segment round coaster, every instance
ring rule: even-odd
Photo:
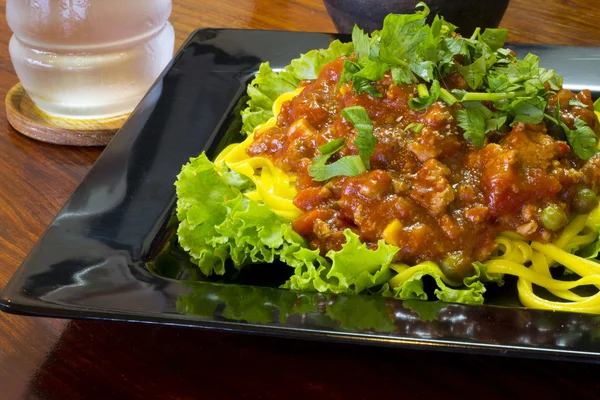
[[[54,144],[76,146],[103,146],[107,145],[126,120],[129,114],[114,117],[97,119],[71,119],[52,116],[47,114],[36,106],[24,89],[21,83],[17,83],[8,93],[5,100],[7,118],[10,124],[19,132],[24,135],[37,140]]]

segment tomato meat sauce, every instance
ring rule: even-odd
[[[380,239],[399,248],[395,261],[413,264],[427,260],[439,263],[448,277],[458,280],[473,274],[472,262],[486,260],[496,247],[494,237],[504,231],[514,231],[531,240],[548,242],[560,235],[561,227],[548,229],[543,216],[548,209],[572,216],[574,200],[583,189],[597,194],[600,188],[600,155],[585,162],[576,156],[560,133],[543,123],[537,125],[518,123],[511,128],[486,134],[484,147],[477,148],[464,138],[454,113],[459,104],[450,107],[440,99],[425,110],[417,111],[409,108],[409,100],[417,95],[417,85],[394,85],[389,74],[375,84],[382,97],[356,93],[349,82],[339,86],[344,57],[324,66],[316,80],[302,83],[303,89],[299,95],[284,103],[275,126],[255,133],[254,143],[246,150],[250,156],[266,156],[286,172],[297,175],[297,194],[293,203],[303,212],[292,224],[293,228],[324,254],[331,249],[339,250],[345,241],[343,231],[349,229],[359,235],[362,242],[374,249]],[[358,131],[342,117],[341,110],[352,106],[363,106],[372,121],[377,142],[369,170],[355,177],[339,176],[324,182],[316,182],[309,176],[309,168],[320,146],[338,138],[345,138],[346,145],[329,160],[360,154],[353,142]],[[563,89],[549,97],[548,112],[555,116],[558,111],[563,122],[573,130],[575,118],[580,117],[599,135],[600,125],[594,113],[590,92],[585,90],[578,94]],[[466,87],[461,75],[453,74],[442,83],[449,89]]]

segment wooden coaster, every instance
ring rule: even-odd
[[[107,145],[126,120],[129,114],[108,118],[86,120],[88,119],[71,119],[52,116],[47,114],[36,106],[24,89],[21,83],[17,83],[8,93],[5,100],[7,118],[10,124],[21,134],[40,141],[62,145],[79,146],[103,146]]]

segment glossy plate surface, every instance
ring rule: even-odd
[[[325,47],[337,36],[324,34],[235,30],[200,30],[193,34],[98,160],[0,295],[0,307],[7,312],[39,316],[133,321],[252,332],[280,336],[471,352],[600,361],[600,316],[571,313],[526,310],[500,298],[495,302],[501,306],[468,306],[432,302],[402,301],[370,296],[340,296],[284,291],[250,279],[233,284],[210,282],[189,283],[157,276],[149,271],[147,263],[156,259],[173,232],[172,214],[175,201],[174,181],[183,164],[204,150],[212,157],[239,133],[239,107],[243,105],[246,86],[262,61],[269,61],[273,67],[284,67],[293,58],[312,49]],[[542,66],[554,68],[565,77],[565,86],[574,90],[590,88],[596,98],[600,93],[600,76],[597,72],[600,48],[509,45],[521,57],[530,52],[539,54]],[[185,260],[176,256],[154,263],[163,276],[185,278]]]

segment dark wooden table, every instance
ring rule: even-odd
[[[600,366],[507,358],[317,343],[148,325],[28,318],[0,313],[0,399],[156,399],[327,398],[338,399],[361,398],[455,398],[475,397],[485,399],[521,398],[600,398]],[[97,148],[67,148],[35,142],[20,135],[5,122],[4,107],[0,108],[0,167],[0,287],[4,286],[39,237],[102,151]],[[319,0],[218,0],[214,1],[174,0],[172,20],[177,36],[177,47],[197,27],[224,27],[333,32],[334,27]],[[511,30],[509,41],[600,46],[600,9],[594,0],[513,0],[501,24]],[[4,22],[0,27],[0,90],[2,97],[17,80],[8,53],[9,29]],[[1,20],[5,21],[5,0],[0,0]]]

